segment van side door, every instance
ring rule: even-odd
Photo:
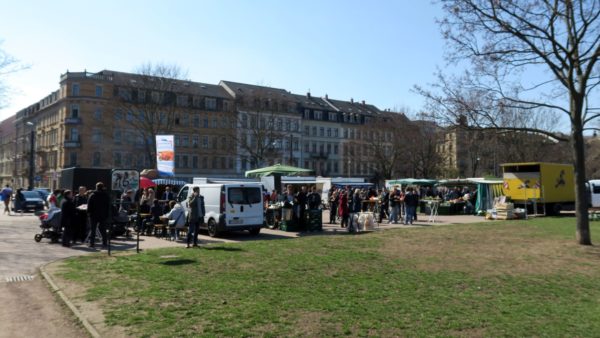
[[[592,181],[588,184],[590,184],[591,200],[591,206],[594,207],[600,207],[600,181]]]

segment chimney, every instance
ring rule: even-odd
[[[309,93],[308,91],[306,95],[309,100],[311,97],[310,91]]]
[[[351,104],[355,103],[354,102],[353,98],[350,99]]]
[[[325,94],[325,99],[328,100],[328,96],[329,95]]]
[[[362,100],[362,105],[366,105],[365,102],[365,100]]]

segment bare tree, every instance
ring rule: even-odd
[[[583,133],[600,114],[592,114],[588,110],[592,96],[600,82],[600,74],[597,62],[600,55],[600,0],[541,0],[537,1],[525,0],[500,1],[494,0],[440,0],[446,15],[440,22],[443,34],[451,48],[447,59],[452,62],[469,61],[472,67],[461,78],[448,78],[441,75],[434,91],[417,88],[433,105],[447,116],[463,115],[468,117],[470,125],[501,130],[525,131],[545,135],[557,140],[569,141],[572,149],[572,162],[575,168],[576,191],[577,241],[583,245],[591,245],[591,239],[585,190],[585,146]],[[552,118],[559,116],[570,122],[571,133],[567,137],[555,128],[543,129],[531,125],[526,116],[544,116]]]
[[[143,144],[145,154],[153,169],[156,165],[154,141],[156,135],[170,133],[179,121],[178,113],[190,105],[191,98],[184,94],[188,92],[185,79],[187,75],[178,65],[160,63],[156,64],[147,63],[138,67],[134,72],[135,76],[116,77],[117,83],[116,94],[118,98],[116,107],[123,114],[122,118],[135,132],[136,143]]]
[[[0,47],[0,108],[5,107],[8,102],[8,86],[5,82],[5,77],[10,74],[26,69],[28,66],[22,64],[16,59],[9,54]],[[1,46],[2,41],[0,41]]]

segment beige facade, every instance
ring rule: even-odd
[[[19,186],[28,186],[31,131],[35,133],[34,176],[40,178],[34,186],[58,188],[61,169],[71,167],[112,168],[131,168],[140,170],[154,166],[154,135],[171,134],[175,136],[175,176],[184,179],[195,177],[243,177],[244,172],[257,166],[278,163],[291,164],[315,169],[316,175],[373,177],[374,169],[366,159],[362,161],[344,155],[347,144],[357,140],[368,142],[365,123],[382,113],[374,106],[362,103],[292,94],[286,90],[224,81],[215,85],[104,70],[98,73],[80,72],[68,72],[60,76],[59,88],[40,101],[16,113],[13,119],[2,122],[7,130],[0,140],[0,168],[3,181]],[[272,153],[263,158],[265,163],[253,163],[250,154],[240,146],[241,135],[245,134],[245,140],[252,145],[251,129],[253,124],[258,127],[275,131],[267,142]]]

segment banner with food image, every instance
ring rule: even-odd
[[[157,135],[156,138],[157,168],[160,176],[174,176],[174,135]]]

